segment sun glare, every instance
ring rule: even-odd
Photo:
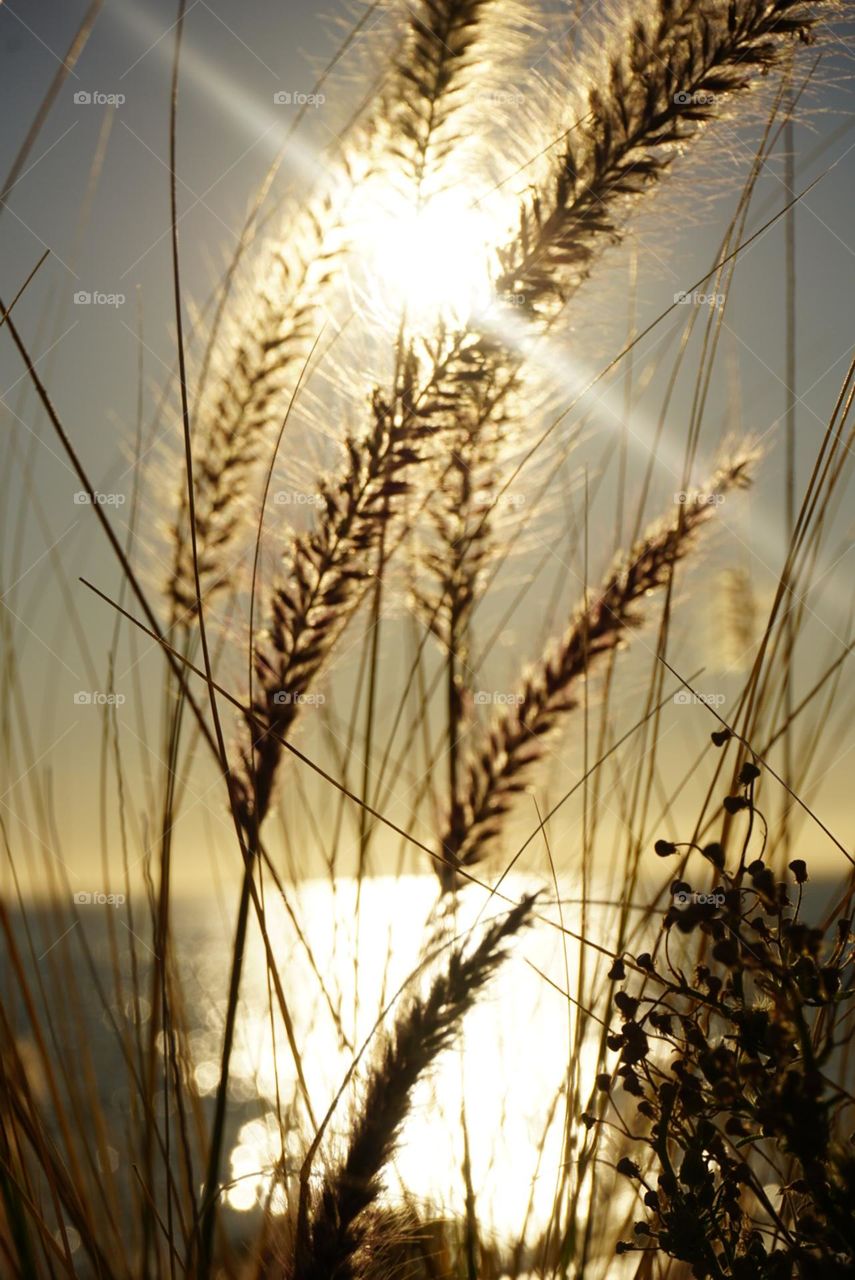
[[[421,209],[384,201],[378,215],[377,205],[364,219],[364,245],[372,307],[395,324],[404,314],[411,325],[427,326],[439,319],[460,323],[489,306],[493,296],[490,277],[490,248],[498,239],[496,219],[485,211],[467,190],[454,188],[430,199]]]
[[[397,1153],[390,1204],[415,1195],[449,1216],[465,1214],[464,1181],[448,1171],[464,1168],[459,1116],[465,1099],[469,1147],[467,1157],[484,1229],[501,1236],[527,1228],[535,1234],[547,1226],[553,1207],[556,1181],[565,1158],[560,1106],[547,1121],[563,1075],[554,1068],[568,1051],[570,1026],[553,989],[524,964],[507,972],[500,996],[487,994],[471,1012],[462,1034],[463,1054],[449,1051],[420,1086]],[[302,996],[291,1009],[314,1105],[322,1114],[351,1067],[354,1051],[372,1031],[382,1005],[421,959],[418,941],[428,927],[437,895],[432,879],[424,876],[376,877],[364,881],[359,899],[358,966],[336,964],[336,955],[355,948],[356,881],[340,877],[333,897],[325,881],[307,881],[296,892],[303,934],[320,973],[334,975],[330,1007],[321,1001],[300,949],[288,954]],[[301,1157],[297,1131],[286,1124],[284,1136],[273,1110],[277,1100],[291,1099],[296,1079],[288,1046],[281,1032],[271,1041],[263,947],[256,937],[246,975],[245,1016],[236,1036],[233,1076],[234,1097],[269,1107],[243,1124],[230,1151],[230,1183],[225,1200],[235,1212],[250,1212],[272,1197],[271,1212],[282,1212],[286,1197],[274,1174],[283,1172],[292,1192]],[[563,948],[552,929],[527,937],[526,953],[541,972],[563,974]],[[597,1037],[582,1044],[577,1063],[583,1091],[592,1089],[597,1067]],[[475,920],[483,899],[462,893],[457,904],[459,931]],[[271,926],[281,946],[293,935],[280,909],[271,906]],[[347,1098],[337,1109],[332,1131],[346,1129]],[[527,879],[510,877],[508,891],[519,896],[531,886]],[[348,1043],[323,1008],[342,1012]],[[217,1054],[218,1041],[199,1041],[199,1052]]]

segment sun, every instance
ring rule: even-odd
[[[427,328],[440,320],[460,325],[488,308],[494,297],[491,280],[491,249],[498,239],[497,221],[465,189],[455,188],[439,193],[415,209],[404,201],[384,200],[365,212],[362,236],[371,307],[395,325],[404,317],[409,326]]]

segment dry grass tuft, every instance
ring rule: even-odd
[[[217,353],[206,379],[194,425],[194,468],[197,557],[201,582],[208,600],[229,589],[237,581],[237,562],[251,479],[273,441],[301,366],[318,327],[319,309],[340,265],[344,250],[340,207],[329,194],[294,217],[283,239],[271,240],[259,258],[246,307]],[[187,626],[195,613],[196,602],[186,489],[182,488],[171,535],[175,555],[166,593],[176,615]]]
[[[359,1274],[354,1259],[360,1245],[360,1219],[377,1200],[382,1188],[381,1173],[389,1160],[409,1110],[415,1085],[450,1043],[468,1010],[503,960],[508,942],[530,922],[535,898],[527,897],[500,919],[489,926],[474,951],[454,950],[446,970],[435,979],[426,998],[416,997],[406,1011],[400,1015],[367,1082],[362,1103],[350,1128],[345,1157],[326,1178],[304,1243],[299,1241],[293,1274],[296,1280],[350,1280]]]
[[[405,35],[396,68],[394,93],[388,106],[390,139],[389,146],[395,180],[408,182],[419,200],[437,191],[447,179],[447,162],[461,140],[461,116],[467,87],[480,68],[482,48],[490,18],[503,7],[500,0],[420,0],[408,7]]]
[[[254,733],[251,751],[245,756],[240,804],[245,820],[263,821],[269,807],[275,777],[282,754],[281,738],[289,731],[312,684],[359,603],[373,569],[373,555],[383,532],[394,518],[409,487],[408,471],[420,462],[426,430],[411,414],[402,419],[377,391],[372,403],[373,428],[364,438],[350,437],[345,442],[345,465],[337,478],[322,483],[318,491],[321,501],[316,528],[306,535],[295,535],[286,554],[283,571],[271,590],[271,614],[267,635],[256,644],[255,665],[260,689],[254,703],[255,715],[265,720],[272,732]]]
[[[636,11],[629,15],[623,44],[609,56],[606,71],[574,113],[567,142],[547,183],[521,205],[517,237],[499,252],[498,292],[518,295],[531,313],[548,313],[585,279],[593,256],[618,235],[623,210],[658,182],[673,160],[700,131],[728,111],[730,99],[788,56],[789,37],[809,41],[823,6],[806,4],[799,0],[732,0],[727,4],[697,0],[659,0],[652,18]]]
[[[453,865],[470,866],[482,860],[502,829],[503,820],[518,793],[525,787],[532,767],[543,758],[545,738],[576,705],[574,686],[604,656],[612,652],[628,632],[643,621],[637,606],[649,593],[666,587],[676,564],[687,555],[700,528],[709,521],[717,500],[748,484],[753,454],[739,455],[716,471],[699,501],[689,501],[678,507],[677,518],[651,527],[627,556],[621,557],[592,600],[580,605],[560,640],[523,678],[517,702],[504,707],[491,724],[484,746],[467,764],[463,806],[456,824],[448,823],[440,848]],[[455,877],[445,864],[437,864],[445,891],[454,887]]]

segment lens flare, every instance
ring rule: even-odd
[[[460,323],[488,307],[492,298],[490,247],[501,240],[495,214],[482,207],[467,190],[458,187],[437,195],[415,209],[402,200],[378,199],[362,211],[359,240],[364,251],[368,298],[371,309],[389,325],[396,327],[402,317],[415,328],[430,328],[435,322]]]

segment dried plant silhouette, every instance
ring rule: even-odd
[[[121,592],[85,597],[110,623],[98,780],[104,899],[123,898],[122,930],[108,907],[99,944],[84,930],[64,858],[46,855],[42,914],[29,907],[22,869],[61,841],[51,777],[34,770],[26,822],[0,814],[11,899],[0,903],[0,928],[14,990],[0,999],[0,1269],[3,1275],[331,1280],[653,1276],[807,1280],[852,1274],[851,874],[833,911],[837,932],[805,926],[794,813],[855,868],[814,800],[852,643],[836,636],[807,690],[795,681],[849,476],[855,365],[849,367],[798,499],[793,450],[788,453],[786,555],[768,611],[745,571],[731,568],[713,642],[741,683],[726,717],[683,669],[679,634],[700,632],[702,612],[682,578],[763,475],[768,447],[723,430],[706,465],[699,441],[730,287],[744,252],[798,205],[798,192],[748,235],[754,190],[812,79],[841,9],[821,0],[627,0],[537,54],[548,18],[513,0],[429,0],[366,8],[317,82],[355,103],[328,135],[323,182],[263,213],[292,135],[270,169],[208,303],[187,317],[179,207],[182,60],[190,17],[182,0],[174,28],[169,148],[176,371],[160,390],[151,439],[171,416],[168,467],[153,465],[138,416],[132,517],[120,536],[17,313],[45,259],[3,292],[0,327],[121,571]],[[631,377],[622,437],[600,438],[587,401],[673,308],[603,358],[594,376],[563,377],[585,292],[608,280],[610,255],[684,166],[711,164],[710,140],[752,125],[749,173],[722,244],[695,288],[716,300],[708,315],[693,307],[670,376],[658,351],[644,377],[662,387],[664,405],[643,475],[630,475]],[[519,1222],[498,1227],[475,1183],[471,1092],[502,1066],[476,1058],[467,1030],[489,986],[500,1008],[520,970],[565,1012],[567,1038],[554,1064],[555,1091],[529,1136]],[[216,794],[214,845],[226,831],[228,936],[218,942],[215,990],[203,990],[173,882],[190,861],[182,819]],[[417,937],[392,942],[395,908],[365,924],[373,871],[421,872],[432,899]],[[34,744],[11,609],[3,614],[5,754]],[[717,751],[663,765],[662,722],[674,697],[707,719]],[[678,455],[665,457],[662,427],[696,327],[701,349]],[[430,1159],[409,1138],[458,1068],[463,1082],[451,1140],[438,1121]],[[98,14],[93,4],[5,182],[9,195]],[[116,709],[116,656],[129,651],[138,733]],[[307,881],[320,870],[330,891],[319,932],[307,926]],[[633,649],[631,725],[614,713],[625,648]],[[435,1202],[418,1178],[437,1158],[457,1209]],[[564,986],[525,950],[534,937],[557,944]],[[82,587],[50,561],[77,634]],[[162,686],[154,699],[139,674],[143,638],[160,662]],[[684,790],[703,777],[695,829],[683,843]],[[582,438],[604,449],[600,473],[572,459]],[[592,535],[591,512],[600,492],[616,536]],[[87,1018],[93,1001],[112,1056],[99,1060]],[[576,798],[581,808],[556,849],[554,816]],[[581,764],[568,791],[560,751],[572,738]],[[538,862],[538,894],[516,879],[523,855]],[[699,856],[708,867],[708,892],[684,879]],[[657,855],[680,863],[675,878],[656,879],[653,838]],[[496,687],[494,649],[514,672]],[[654,462],[676,494],[661,500]],[[238,1158],[247,1127],[258,1156]],[[358,74],[334,76],[358,52]]]
[[[623,1025],[613,1036],[622,1090],[634,1097],[643,1132],[632,1136],[638,1159],[625,1156],[617,1167],[638,1189],[649,1215],[634,1225],[634,1240],[619,1243],[620,1253],[652,1248],[689,1265],[694,1276],[843,1276],[851,1274],[855,1249],[850,1207],[855,1173],[848,1124],[849,1098],[837,1082],[836,1052],[840,1049],[852,993],[852,915],[839,916],[832,934],[803,920],[802,893],[809,876],[804,859],[791,860],[788,879],[778,879],[762,857],[747,862],[744,848],[736,867],[728,871],[728,851],[716,841],[692,848],[715,870],[716,891],[700,893],[681,877],[674,884],[675,905],[667,911],[662,947],[631,962],[641,984],[614,996]],[[740,769],[738,790],[724,799],[727,810],[761,817],[753,795],[761,770],[749,761]],[[702,938],[694,974],[688,976],[671,940],[673,932]],[[760,1170],[770,1161],[781,1177],[780,1198],[770,1198]],[[682,846],[661,840],[655,850],[663,857],[678,855]],[[598,1083],[605,1092],[612,1088],[612,1077],[605,1073]],[[660,1048],[674,1056],[669,1072]]]

